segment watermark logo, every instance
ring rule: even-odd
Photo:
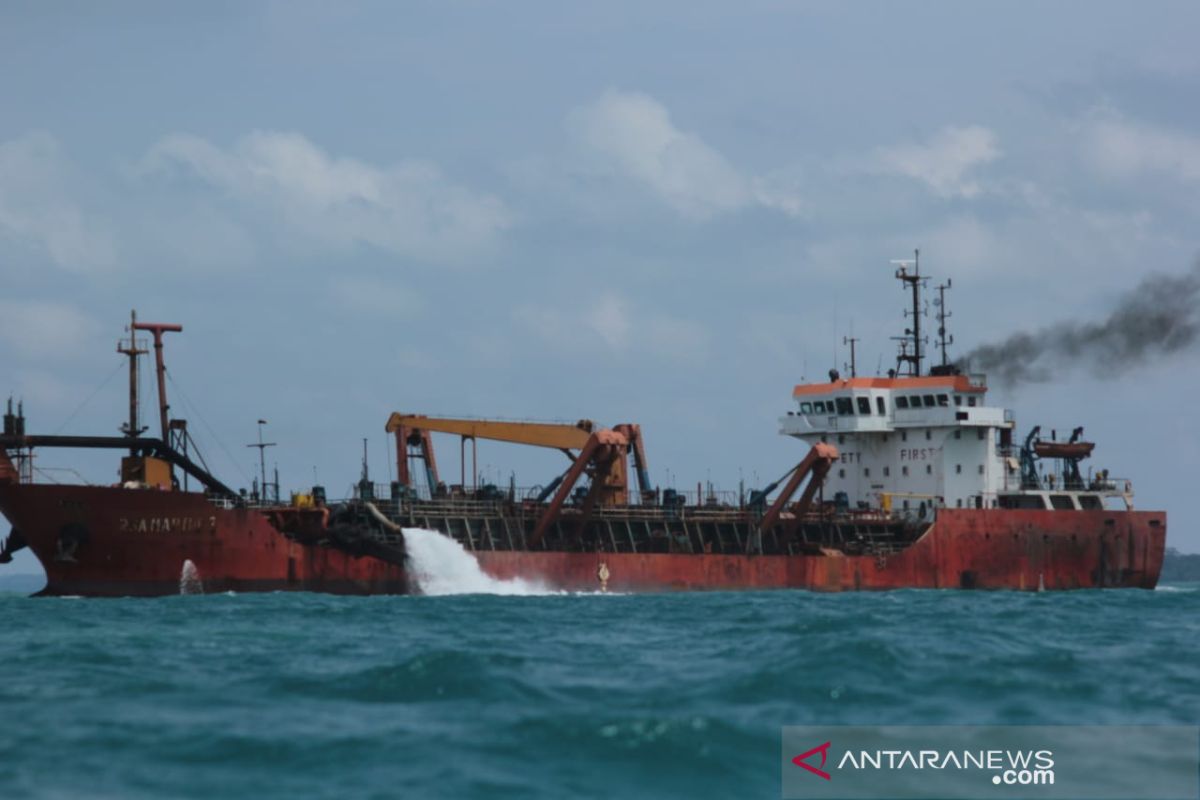
[[[994,800],[1024,797],[1053,800],[1200,800],[1200,728],[1189,726],[1118,726],[1060,727],[977,726],[784,728],[782,793],[785,798],[829,798],[833,800]],[[1123,752],[1137,759],[1140,769],[1112,772],[1112,752]]]
[[[792,763],[808,771],[817,776],[826,780],[831,780],[831,775],[823,770],[826,764],[828,751],[831,746],[831,741],[826,741],[825,743],[809,750],[793,758]],[[820,768],[812,766],[806,760],[819,753],[820,755]]]

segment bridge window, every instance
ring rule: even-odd
[[[853,415],[853,407],[850,398],[835,398],[837,414],[842,416]]]
[[[1056,510],[1074,510],[1074,505],[1070,496],[1068,495],[1057,494],[1050,496],[1051,506]]]
[[[909,406],[909,402],[907,397],[903,396],[896,396],[895,399],[896,408],[901,409],[907,409]]]
[[[941,394],[937,396],[937,402],[939,407],[948,407],[949,403],[949,399],[948,395]]]
[[[811,414],[813,410],[813,404],[810,402],[802,402],[801,405],[801,413],[806,414]]]
[[[1001,495],[999,498],[999,506],[1003,508],[1012,509],[1045,509],[1045,503],[1044,499],[1041,495],[1031,494],[1016,494],[1014,495]]]
[[[954,402],[956,406],[963,406],[963,399],[961,395],[954,395]]]
[[[816,414],[825,414],[825,403],[822,401],[817,401],[813,403]]]
[[[976,406],[977,402],[977,398],[974,396],[968,396],[967,401],[968,399],[968,407],[972,407]]]
[[[923,396],[924,400],[924,406],[930,408],[935,407],[935,400],[933,395],[929,394]]]
[[[880,396],[876,396],[876,401],[877,413],[882,416],[886,415],[886,410],[884,398]]]
[[[869,397],[861,396],[857,398],[858,413],[861,415],[870,415],[871,413],[870,402]]]
[[[1100,498],[1094,495],[1079,495],[1078,499],[1083,510],[1103,510],[1103,504],[1100,499]]]
[[[910,407],[914,408],[918,408],[922,407],[921,395],[914,395],[909,397],[910,403]]]

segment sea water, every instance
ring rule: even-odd
[[[409,537],[414,567],[430,596],[350,598],[311,594],[202,594],[203,574],[184,575],[184,595],[157,599],[91,600],[0,595],[0,798],[350,798],[779,797],[781,726],[801,724],[1196,724],[1200,719],[1200,586],[1060,593],[925,591],[826,595],[807,592],[703,593],[646,595],[566,594],[533,582],[497,582],[476,570],[469,556],[431,535]]]

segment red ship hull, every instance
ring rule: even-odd
[[[1151,589],[1156,585],[1164,556],[1167,517],[1164,512],[988,510],[939,510],[937,520],[916,542],[890,555],[851,556],[832,550],[802,555],[744,555],[480,550],[473,553],[486,573],[501,579],[518,577],[565,590],[595,591],[600,587],[599,572],[607,572],[606,589],[613,591],[782,589],[789,588],[829,591],[919,588],[1039,590],[1118,587]],[[199,494],[98,487],[13,484],[0,486],[0,509],[21,533],[47,571],[46,595],[137,596],[178,594],[185,562],[190,561],[205,591],[264,591],[293,590],[356,594],[405,593],[411,589],[403,564],[314,544],[304,544],[281,534],[259,510],[216,508]]]
[[[1160,573],[1165,549],[1165,512],[989,510],[939,510],[937,521],[918,541],[900,552],[884,556],[849,556],[829,549],[820,555],[719,555],[481,551],[474,554],[486,572],[497,578],[541,579],[549,586],[572,590],[596,590],[601,562],[608,572],[607,589],[615,591],[794,588],[821,591],[920,589],[965,589],[1052,590],[1099,588],[1155,588]]]
[[[346,594],[407,593],[408,584],[404,567],[372,557],[356,557],[334,548],[300,544],[278,532],[261,512],[245,508],[219,509],[198,494],[101,487],[20,484],[0,486],[0,508],[43,565],[48,582],[41,594],[96,596],[154,596],[180,593],[185,561],[191,561],[205,591],[255,591],[304,590]]]

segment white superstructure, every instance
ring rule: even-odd
[[[853,509],[907,510],[918,512],[940,508],[1020,508],[1074,509],[1101,508],[1105,497],[1122,496],[1128,505],[1131,489],[1126,483],[1088,476],[1084,485],[1065,485],[1062,476],[1040,474],[1037,485],[1023,479],[1019,448],[1013,445],[1014,416],[1006,409],[986,405],[987,381],[980,375],[951,374],[938,376],[837,379],[829,383],[796,385],[793,395],[797,408],[781,418],[781,432],[812,444],[821,441],[836,445],[841,457],[824,480],[825,499],[842,498]]]

